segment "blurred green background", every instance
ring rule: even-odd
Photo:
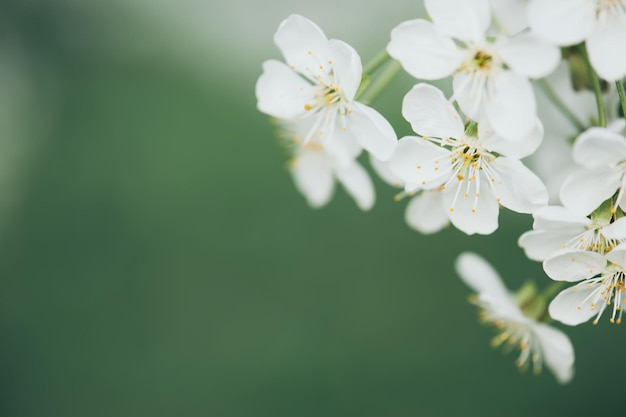
[[[2,0],[0,8],[0,367],[0,416],[259,416],[510,416],[623,414],[622,394],[624,330],[603,320],[600,325],[565,329],[575,344],[577,377],[570,385],[560,387],[549,373],[520,375],[514,365],[515,354],[504,355],[488,347],[493,331],[478,324],[476,310],[466,302],[469,291],[454,274],[452,262],[463,249],[478,252],[494,264],[512,289],[533,277],[542,287],[549,283],[538,264],[527,261],[515,241],[532,224],[529,217],[502,212],[500,229],[491,237],[466,237],[452,228],[430,238],[408,230],[403,221],[404,204],[393,203],[394,190],[377,181],[378,200],[373,212],[362,213],[341,190],[324,210],[312,211],[295,189],[267,118],[255,110],[254,86],[264,59],[280,57],[271,36],[282,19],[296,11],[321,25],[328,35],[352,43],[366,61],[385,46],[390,28],[421,13],[415,1],[401,1],[386,10],[355,1],[279,2],[152,1]],[[402,74],[376,104],[402,135],[411,131],[400,115],[400,99],[414,81]]]

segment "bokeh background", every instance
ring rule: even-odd
[[[488,347],[493,331],[478,324],[476,310],[466,302],[469,291],[453,272],[453,261],[462,250],[477,251],[494,264],[512,289],[533,277],[541,287],[549,284],[539,264],[527,261],[515,241],[532,224],[529,217],[502,212],[500,229],[491,237],[468,237],[451,228],[429,238],[407,229],[402,219],[405,204],[393,202],[394,190],[377,181],[377,206],[365,214],[339,189],[330,206],[314,212],[294,188],[267,118],[255,110],[254,86],[264,59],[281,57],[271,41],[274,30],[289,13],[298,12],[317,22],[329,36],[353,44],[365,62],[385,47],[392,26],[421,14],[419,2],[400,0],[392,4],[345,1],[217,2],[213,0],[115,0],[96,2],[73,0],[1,0],[0,13],[0,415],[17,417],[152,416],[270,417],[345,416],[373,417],[438,416],[622,415],[624,330],[607,322],[567,329],[577,351],[577,376],[571,384],[560,387],[548,372],[537,377],[517,372],[514,353],[505,355]],[[402,135],[411,131],[400,115],[400,99],[415,81],[402,74],[376,104]]]

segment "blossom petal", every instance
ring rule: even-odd
[[[424,5],[429,15],[440,32],[448,36],[467,42],[478,42],[484,39],[485,34],[491,20],[489,4],[487,0],[425,0]]]
[[[589,168],[596,168],[618,163],[626,158],[626,138],[619,134],[605,128],[592,127],[581,134],[574,144],[572,152],[575,162]]]
[[[327,62],[332,59],[327,38],[322,30],[314,23],[308,19],[300,15],[292,14],[282,22],[274,36],[274,41],[282,53],[288,65],[298,72],[317,78],[317,75],[325,75],[331,70]],[[322,66],[323,69],[318,68]]]
[[[575,235],[576,234],[584,232],[587,226],[591,224],[591,220],[585,216],[573,213],[563,206],[547,206],[539,209],[533,213],[534,222],[532,227],[536,230],[540,230],[544,229],[549,230],[559,230],[568,231]]]
[[[623,54],[615,51],[623,51],[623,47],[626,43],[626,16],[622,15],[623,11],[617,16],[609,17],[604,25],[597,25],[596,29],[586,41],[589,57],[592,65],[600,77],[608,81],[614,81],[623,78],[626,74],[626,61]],[[624,7],[623,4],[615,7]]]
[[[314,97],[315,93],[313,86],[306,81],[282,62],[274,60],[270,60],[263,63],[263,73],[259,78],[256,84],[257,107],[259,111],[281,119],[288,119],[293,118],[304,113],[306,104],[316,101]]]
[[[370,155],[370,163],[372,167],[379,177],[388,184],[394,187],[403,187],[404,181],[393,172],[390,167],[390,160],[382,161]]]
[[[572,233],[565,230],[554,231],[537,230],[533,231],[528,231],[521,235],[518,241],[519,246],[523,248],[526,255],[529,259],[537,261],[543,261],[557,252],[563,249],[563,245],[576,236],[576,233]]]
[[[608,260],[613,263],[618,265],[623,268],[626,268],[626,244],[620,244],[612,250],[605,255]]]
[[[519,141],[525,138],[536,127],[536,103],[532,86],[527,79],[507,70],[503,70],[493,74],[490,93],[484,103],[485,114],[494,130],[506,140]]]
[[[541,78],[546,76],[555,70],[560,60],[561,56],[559,48],[539,39],[531,32],[523,32],[512,38],[504,40],[497,45],[499,55],[512,70],[521,75],[531,78]]]
[[[574,375],[574,371],[573,367],[575,358],[573,345],[567,335],[561,331],[555,328],[542,323],[538,323],[533,326],[533,330],[537,337],[542,351],[545,366],[554,374],[559,383],[564,384],[570,382]]]
[[[501,205],[511,210],[522,213],[531,213],[539,208],[548,204],[548,194],[547,189],[541,180],[531,171],[518,160],[504,157],[499,157],[489,165],[495,173],[492,183],[495,189]]]
[[[576,44],[587,38],[592,32],[595,26],[596,10],[595,2],[587,0],[532,0],[529,5],[529,20],[531,28],[536,34],[545,39],[558,45],[564,46]]]
[[[322,142],[319,137],[313,137],[312,142],[318,142],[324,147],[325,151],[335,159],[335,165],[341,167],[350,164],[358,157],[362,150],[361,146],[353,136],[352,134],[340,128],[335,127],[332,138],[333,139]],[[301,123],[309,121],[313,122],[314,118],[310,117],[302,120]]]
[[[488,184],[481,180],[473,181],[468,182],[467,177],[453,186],[448,186],[443,192],[444,209],[449,210],[448,215],[451,222],[458,229],[469,235],[476,234],[488,235],[494,232],[498,226],[499,206],[493,193]],[[480,192],[477,191],[477,185],[480,181]]]
[[[421,194],[411,199],[405,210],[405,220],[410,227],[424,234],[432,234],[439,231],[449,224],[448,216],[446,211],[443,206],[442,193],[438,191],[423,191]]]
[[[387,47],[389,55],[400,62],[403,68],[412,76],[419,79],[434,80],[444,78],[452,74],[460,65],[463,58],[463,54],[451,39],[438,33],[432,23],[421,19],[417,19],[403,22],[391,31],[391,40]]]
[[[332,160],[328,156],[321,152],[305,152],[295,160],[291,168],[291,173],[297,188],[304,196],[311,207],[318,208],[328,203],[333,194],[334,186],[334,181],[332,169]]]
[[[506,34],[511,35],[518,33],[529,26],[527,12],[528,4],[528,0],[490,0],[490,4],[495,21],[499,24],[500,29]]]
[[[575,286],[564,290],[555,297],[549,306],[549,312],[551,317],[567,325],[574,326],[585,322],[598,313],[591,305],[590,299],[593,299],[593,293],[601,290],[603,284],[599,283],[595,283],[588,286],[583,283],[579,286]]]
[[[360,57],[354,48],[342,41],[333,39],[329,41],[329,45],[331,56],[331,61],[329,61],[329,66],[332,63],[333,72],[338,86],[347,100],[352,101],[361,83],[362,73],[362,65]]]
[[[587,216],[604,201],[613,195],[620,185],[620,177],[619,172],[615,173],[609,168],[604,169],[590,170],[578,170],[571,174],[565,181],[561,188],[560,195],[560,199],[564,206],[574,213]]]
[[[468,252],[464,252],[459,255],[455,262],[455,269],[457,273],[466,285],[473,289],[476,293],[487,296],[494,299],[511,300],[510,293],[504,285],[500,276],[495,269],[480,256],[474,253]]]
[[[387,160],[393,152],[397,143],[397,137],[393,128],[387,120],[378,112],[372,108],[358,102],[353,102],[353,112],[347,118],[347,128],[354,136],[363,148],[381,160]]]
[[[430,142],[417,137],[405,137],[399,140],[395,151],[389,161],[389,166],[393,173],[407,183],[428,185],[427,183],[434,180],[440,176],[439,172],[446,171],[450,164],[449,151]]]
[[[354,199],[360,209],[364,211],[368,211],[373,207],[375,200],[375,193],[372,181],[367,172],[361,165],[355,162],[335,172],[339,181],[345,189],[348,194]]]
[[[403,100],[402,110],[402,114],[406,120],[410,122],[414,131],[423,136],[430,136],[440,138],[445,138],[449,137],[460,138],[464,136],[464,128],[463,123],[453,106],[445,97],[441,90],[433,86],[422,83],[413,87],[405,96]]]
[[[577,250],[565,250],[560,253],[544,261],[543,268],[547,275],[554,280],[572,282],[580,281],[594,276],[602,272],[606,265],[606,258],[598,253],[589,251]]]
[[[544,132],[543,125],[539,118],[535,118],[535,127],[529,132],[525,138],[515,142],[501,138],[490,126],[488,122],[484,121],[478,124],[479,132],[479,137],[484,147],[489,150],[497,152],[507,157],[518,159],[524,158],[533,154],[539,147],[543,140]]]
[[[623,217],[606,226],[602,228],[601,233],[604,237],[608,239],[619,240],[626,240],[626,217]]]

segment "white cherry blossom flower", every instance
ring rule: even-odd
[[[578,284],[564,290],[554,298],[549,307],[550,315],[556,320],[568,325],[577,325],[585,322],[593,317],[596,325],[606,310],[610,311],[610,322],[615,323],[621,323],[623,311],[626,306],[626,244],[621,244],[604,254],[590,251],[566,250],[544,262],[544,270],[550,278],[559,281],[576,282],[581,280]]]
[[[423,234],[431,234],[436,233],[448,226],[449,222],[447,211],[441,190],[417,190],[414,192],[408,193],[404,192],[400,194],[396,195],[396,201],[400,201],[405,197],[411,198],[405,210],[404,217],[407,224],[413,229]],[[396,187],[405,187],[403,180],[396,175],[389,166],[389,161],[381,161],[371,156],[371,164],[377,174],[382,179],[390,185]]]
[[[533,260],[544,261],[564,249],[575,249],[602,252],[610,249],[622,242],[626,241],[626,218],[621,218],[612,223],[607,219],[598,219],[592,220],[585,216],[575,214],[561,206],[546,206],[533,213],[534,221],[533,230],[525,233],[519,238],[518,244],[524,249],[526,256]]]
[[[407,72],[418,79],[435,80],[454,75],[453,81],[454,97],[468,117],[477,120],[486,119],[495,131],[503,138],[514,141],[519,141],[527,137],[535,127],[536,105],[534,93],[528,78],[540,78],[549,74],[557,65],[560,58],[559,50],[555,47],[537,39],[529,32],[522,32],[513,37],[499,36],[495,39],[487,34],[491,19],[488,0],[425,0],[425,6],[433,22],[419,19],[404,22],[392,30],[387,50],[391,56],[399,61]]]
[[[565,181],[561,189],[560,196],[563,205],[573,212],[582,215],[588,215],[603,202],[618,192],[616,201],[622,209],[626,209],[626,201],[624,194],[626,183],[626,137],[621,132],[625,128],[624,119],[620,119],[607,128],[592,127],[581,134],[576,141],[573,148],[574,161],[583,167],[571,174]]]
[[[355,160],[361,150],[354,138],[344,132],[339,132],[335,141],[323,143],[317,138],[313,138],[305,143],[304,138],[310,128],[309,120],[298,123],[282,123],[280,127],[284,138],[293,155],[288,166],[296,187],[306,199],[309,205],[314,208],[322,207],[329,202],[334,192],[335,182],[339,182],[350,196],[354,199],[360,209],[366,211],[373,207],[375,200],[375,193],[373,184],[366,170]]]
[[[419,189],[434,190],[439,189],[450,220],[455,227],[468,234],[490,234],[498,228],[499,205],[521,213],[530,213],[547,204],[547,191],[540,179],[518,160],[533,153],[541,142],[543,130],[539,119],[535,120],[535,129],[521,142],[511,142],[502,139],[492,131],[487,123],[472,124],[476,132],[466,133],[461,117],[439,89],[426,84],[418,84],[404,97],[402,114],[411,123],[413,130],[423,137],[405,137],[401,139],[389,162],[391,170],[404,182],[406,192],[413,192]]]
[[[305,144],[315,138],[318,143],[330,143],[338,131],[343,130],[354,136],[360,145],[380,159],[387,159],[392,152],[397,140],[394,130],[385,118],[374,109],[354,100],[362,75],[362,66],[360,58],[355,50],[344,42],[337,40],[328,40],[320,28],[308,19],[298,15],[290,15],[279,27],[274,37],[274,41],[282,53],[287,64],[274,60],[263,62],[263,73],[256,83],[257,108],[262,112],[282,120],[295,121],[311,118],[313,122],[309,131],[304,139]]]
[[[562,331],[526,316],[516,303],[514,297],[506,288],[497,272],[482,258],[475,254],[466,252],[461,254],[455,263],[456,271],[464,282],[478,294],[470,300],[482,309],[481,320],[486,323],[494,325],[501,332],[491,343],[496,347],[506,342],[512,345],[517,345],[521,352],[516,362],[517,366],[523,369],[529,369],[531,362],[535,373],[540,373],[543,365],[551,371],[560,383],[567,383],[573,378],[574,351],[570,340]]]
[[[564,46],[572,45],[585,41],[591,63],[600,77],[609,81],[614,81],[626,76],[626,61],[623,54],[623,48],[626,43],[626,0],[531,0],[529,8],[529,19],[531,27],[537,35],[557,45]]]

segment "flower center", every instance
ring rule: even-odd
[[[488,73],[501,66],[500,61],[494,51],[487,44],[480,47],[471,48],[468,52],[467,58],[460,68],[463,71],[470,73],[475,73],[479,72]]]
[[[347,131],[346,116],[352,113],[348,101],[336,83],[332,71],[324,80],[320,75],[318,78],[318,84],[315,88],[314,101],[303,106],[307,113],[305,117],[313,115],[314,121],[312,126],[303,143],[308,143],[311,138],[316,134],[325,143],[331,140],[334,131],[338,122],[342,130]]]
[[[311,104],[306,103],[304,107],[306,111],[317,110],[324,108],[328,108],[335,104],[341,102],[343,98],[342,94],[340,94],[339,87],[335,86],[332,84],[326,85],[322,84],[316,89],[315,98],[315,102]]]

